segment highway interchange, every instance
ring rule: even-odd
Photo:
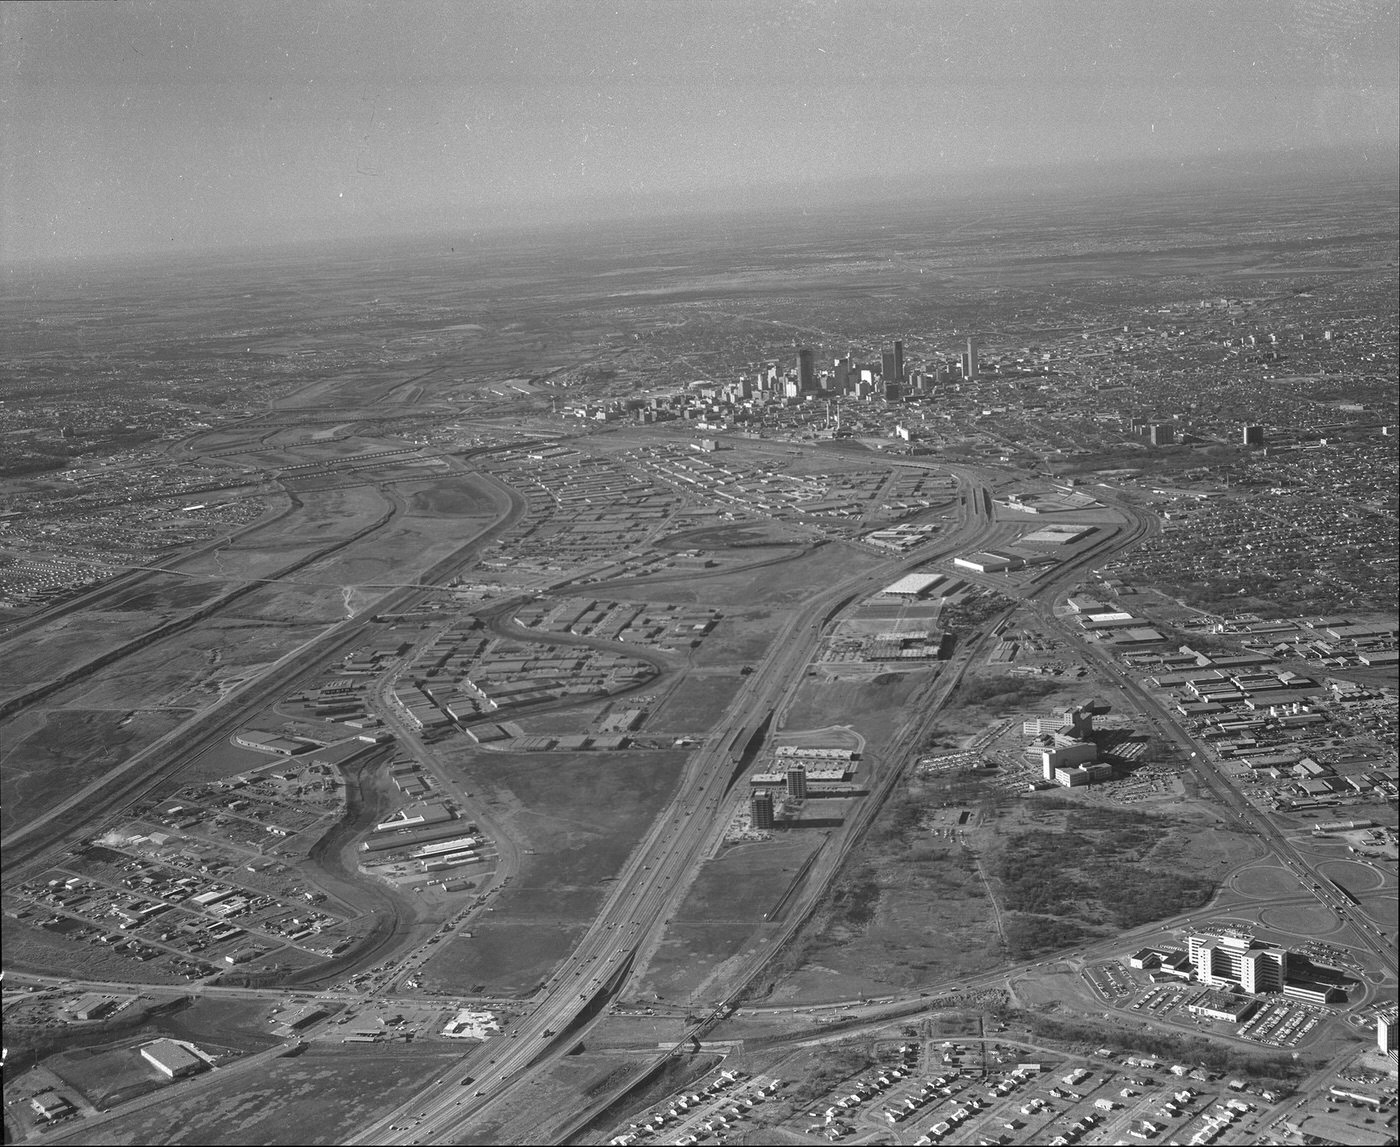
[[[511,1103],[512,1093],[536,1068],[567,1052],[601,1014],[636,981],[704,859],[712,854],[747,786],[741,782],[750,760],[745,751],[780,723],[832,621],[908,570],[1013,539],[1015,530],[996,521],[992,502],[995,483],[1012,477],[993,468],[938,464],[958,479],[957,515],[932,542],[822,590],[795,611],[708,736],[689,756],[674,798],[628,857],[590,929],[503,1036],[487,1042],[352,1138],[352,1143],[468,1143],[473,1126]],[[1346,915],[1307,860],[1270,821],[1206,763],[1172,717],[1100,648],[1085,640],[1053,608],[1056,598],[1115,553],[1134,545],[1156,527],[1155,517],[1104,492],[1099,496],[1124,519],[1074,558],[1022,582],[973,578],[1028,606],[1046,628],[1060,633],[1186,754],[1201,782],[1241,824],[1250,826],[1320,900]],[[923,691],[872,773],[871,791],[805,877],[783,925],[732,981],[730,995],[686,1034],[699,1036],[728,1011],[742,988],[805,918],[914,756],[921,736],[984,649],[999,618],[992,618],[979,635],[960,634],[955,656]],[[407,609],[445,579],[524,511],[519,497],[507,492],[491,527],[414,584],[392,588],[362,614],[331,626],[181,730],[186,752],[220,742],[252,711],[361,632],[369,613]],[[62,817],[67,841],[166,781],[176,761],[163,742],[15,835],[23,860],[38,860],[58,843],[40,830]],[[471,798],[458,774],[401,719],[389,698],[391,675],[375,682],[376,707],[402,747],[410,749],[459,807],[468,807],[499,848],[500,862],[483,898],[505,885],[519,864],[516,844]],[[394,998],[409,956],[424,949],[426,933],[405,957],[403,936],[381,937],[382,954],[389,958],[367,991],[344,993],[357,1000]],[[1356,923],[1355,934],[1393,975],[1395,959],[1378,930]],[[1018,970],[1004,968],[961,984],[964,989],[1003,983]],[[457,927],[490,908],[483,904],[458,915]],[[245,990],[202,988],[206,992],[242,996]],[[563,583],[540,587],[541,592],[568,592]],[[139,767],[149,761],[169,762],[149,772]],[[248,999],[269,994],[247,990]]]
[[[990,547],[998,535],[989,489],[974,469],[955,468],[961,493],[957,520],[932,544],[835,585],[809,600],[789,621],[712,732],[689,760],[675,799],[632,854],[588,933],[546,984],[531,1013],[519,1020],[503,1039],[492,1041],[464,1059],[460,1070],[440,1078],[355,1138],[356,1143],[454,1143],[485,1109],[508,1098],[508,1093],[537,1062],[572,1047],[601,1004],[623,991],[639,955],[655,942],[685,893],[690,876],[724,828],[734,799],[735,754],[765,722],[780,713],[799,685],[827,626],[846,605],[862,600],[907,570],[956,554]],[[967,647],[936,681],[933,691],[897,737],[877,785],[839,848],[808,879],[804,900],[816,898],[911,757],[915,739],[953,689],[975,651]],[[1092,550],[1092,560],[1104,561],[1109,551],[1134,542],[1150,520],[1141,516],[1134,529]],[[1059,570],[1036,590],[1048,594],[1082,576],[1083,559]],[[768,945],[765,956],[781,947],[780,939]]]

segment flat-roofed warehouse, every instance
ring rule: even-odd
[[[883,595],[906,597],[924,597],[946,580],[943,574],[923,574],[911,573],[902,577],[881,591]]]
[[[168,1077],[173,1079],[196,1073],[207,1066],[204,1060],[195,1055],[179,1044],[169,1039],[159,1039],[141,1048],[141,1056]]]
[[[1025,559],[1015,555],[990,552],[983,552],[968,556],[954,558],[954,564],[962,568],[974,570],[983,573],[999,572],[1022,569],[1025,565]]]

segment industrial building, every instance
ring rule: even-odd
[[[913,573],[907,574],[883,589],[881,593],[888,596],[911,598],[922,598],[930,594],[934,589],[947,580],[945,576],[940,574],[924,574]]]
[[[1025,559],[1015,555],[990,552],[984,552],[954,559],[954,564],[960,567],[982,573],[1005,572],[1022,569],[1026,564]]]
[[[170,1039],[159,1039],[140,1048],[140,1055],[170,1079],[175,1079],[195,1074],[208,1066],[204,1060],[192,1053],[186,1048]]]
[[[454,820],[439,825],[414,829],[392,830],[386,833],[375,832],[361,844],[362,851],[373,852],[406,849],[455,837],[473,831],[475,825],[458,820]]]
[[[307,752],[320,747],[314,742],[280,736],[275,734],[251,731],[234,735],[234,741],[238,746],[261,752],[284,756],[291,756]]]

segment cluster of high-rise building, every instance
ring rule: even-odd
[[[928,394],[939,382],[976,379],[979,371],[979,352],[977,340],[968,338],[965,350],[957,361],[941,361],[929,364],[924,369],[911,370],[906,363],[904,342],[898,339],[881,351],[879,363],[858,361],[851,352],[831,360],[830,368],[818,369],[815,352],[809,346],[797,349],[795,369],[786,369],[778,362],[768,363],[751,376],[745,374],[725,389],[732,392],[727,397],[743,400],[763,396],[798,398],[810,396],[899,399],[912,394]]]

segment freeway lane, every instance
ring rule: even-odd
[[[798,685],[818,645],[827,615],[837,605],[858,601],[907,570],[983,544],[995,529],[986,498],[969,496],[963,502],[959,521],[934,544],[884,563],[874,571],[841,582],[809,600],[775,638],[763,660],[745,682],[711,736],[688,761],[674,803],[656,821],[624,867],[590,931],[549,980],[534,1012],[508,1033],[465,1057],[457,1074],[432,1081],[419,1095],[356,1136],[353,1143],[452,1143],[486,1108],[502,1098],[540,1058],[562,1053],[577,1037],[557,1038],[577,1022],[586,1021],[589,1007],[601,993],[613,994],[623,986],[638,952],[655,938],[685,891],[685,875],[702,860],[724,804],[722,795],[736,767],[730,748],[738,734],[756,729]],[[964,493],[974,493],[970,468],[958,468],[958,479]],[[887,775],[898,773],[891,763]]]

